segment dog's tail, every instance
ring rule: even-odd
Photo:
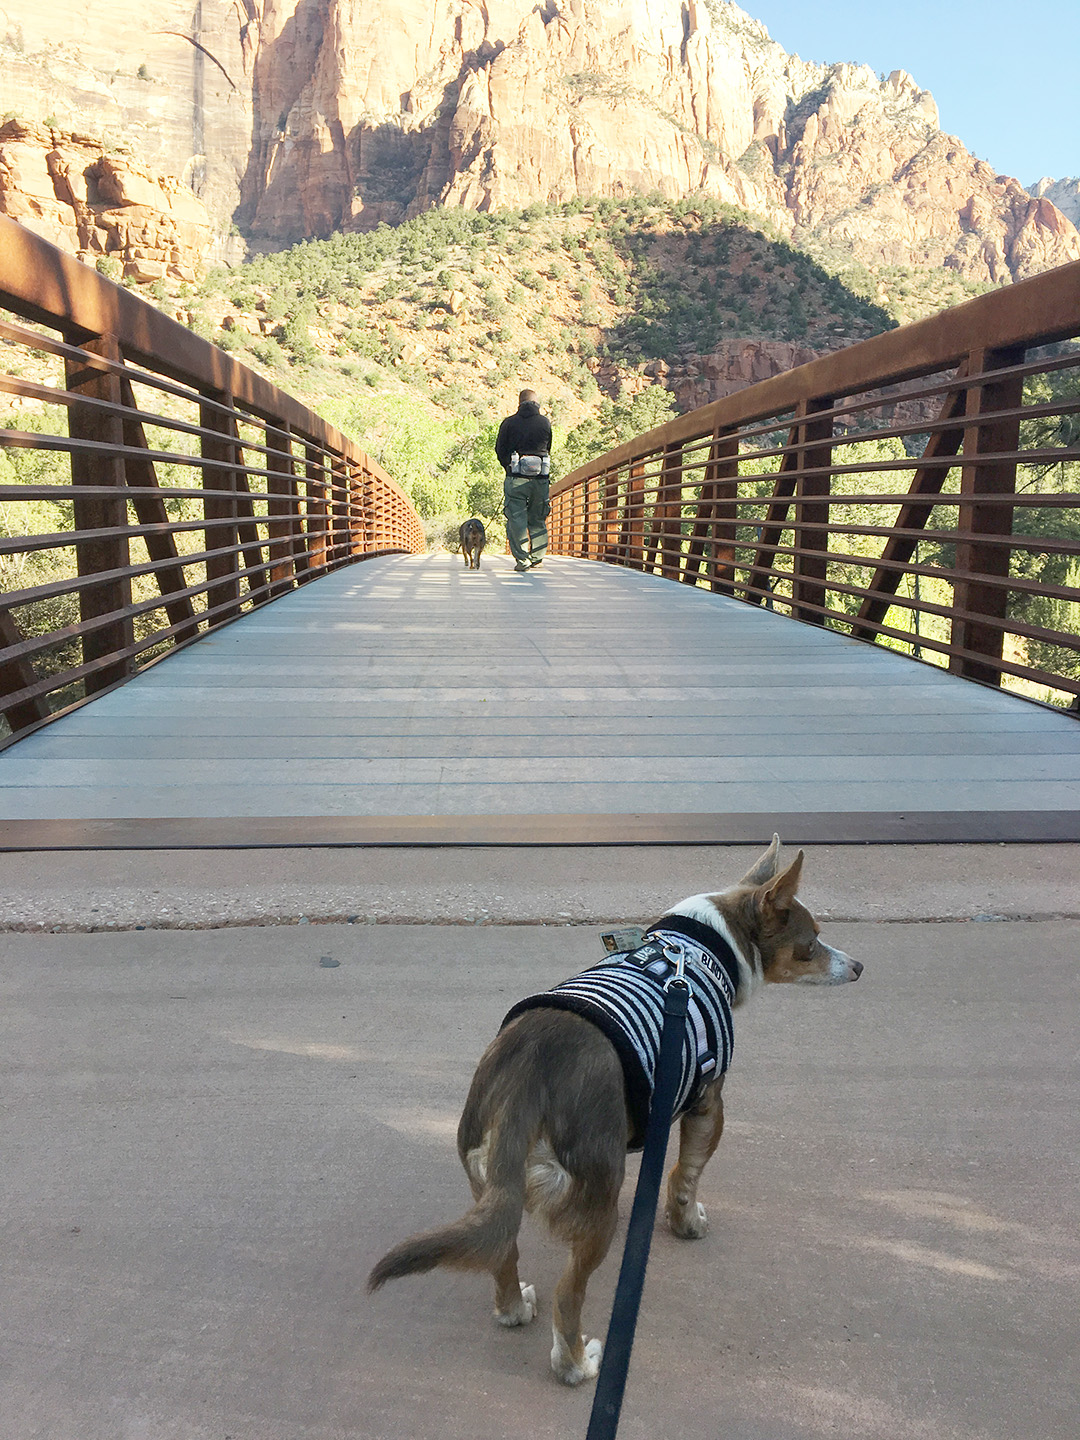
[[[526,1113],[511,1114],[504,1109],[492,1133],[483,1192],[471,1209],[456,1222],[407,1239],[390,1250],[372,1269],[366,1285],[370,1294],[391,1279],[425,1272],[439,1266],[470,1270],[491,1270],[510,1252],[520,1226],[525,1200],[526,1162],[536,1118]]]

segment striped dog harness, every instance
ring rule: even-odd
[[[730,946],[722,936],[686,916],[666,916],[647,932],[645,943],[633,951],[611,957],[550,989],[519,1001],[505,1016],[503,1027],[530,1008],[568,1009],[595,1024],[613,1044],[623,1067],[630,1124],[629,1150],[642,1148],[652,1098],[664,1016],[664,986],[675,970],[680,952],[690,993],[682,1051],[682,1068],[673,1119],[690,1109],[708,1083],[727,1070],[733,1053],[732,1007],[738,987],[738,963]]]

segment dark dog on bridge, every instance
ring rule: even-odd
[[[486,532],[483,524],[478,518],[471,518],[461,525],[459,531],[459,539],[461,551],[466,567],[472,569],[480,569],[480,557],[486,542]]]

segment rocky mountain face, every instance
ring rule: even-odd
[[[174,178],[158,176],[126,155],[103,153],[100,143],[87,137],[10,120],[0,126],[0,213],[17,219],[49,241],[93,264],[106,256],[116,263],[118,275],[144,282],[169,278],[193,282],[210,247],[212,231],[206,208],[193,193]]]
[[[79,8],[72,0],[1,0],[0,109],[82,131],[90,121],[135,144],[141,160],[190,184],[223,231],[233,220],[258,243],[273,245],[401,220],[436,204],[490,210],[544,201],[656,191],[671,198],[699,192],[761,214],[793,238],[808,237],[870,263],[950,267],[974,281],[999,283],[1080,257],[1080,236],[1047,194],[1034,195],[979,160],[939,128],[934,99],[901,70],[883,80],[863,66],[813,66],[785,53],[760,24],[726,0],[439,0],[149,0],[136,11],[113,0]]]
[[[1080,237],[1054,206],[970,155],[959,141],[940,132],[934,99],[902,71],[881,80],[865,67],[809,65],[783,51],[756,21],[723,0],[449,0],[436,11],[420,0],[263,0],[255,62],[254,143],[243,185],[242,220],[255,234],[282,240],[400,219],[434,203],[486,210],[552,200],[655,190],[670,197],[699,191],[762,214],[787,233],[810,232],[871,262],[950,266],[971,279],[994,282],[1022,276],[1080,256]]]
[[[103,149],[127,148],[150,174],[173,176],[203,200],[219,235],[228,233],[250,147],[252,116],[251,50],[244,48],[252,0],[141,0],[136,6],[120,0],[46,0],[0,0],[0,116],[95,139]]]
[[[711,353],[666,361],[653,361],[643,367],[641,383],[653,378],[672,394],[678,413],[687,412],[813,360],[822,352],[791,341],[760,339],[740,339],[724,343]],[[634,390],[633,377],[620,376],[608,389],[619,394]]]
[[[1074,225],[1080,225],[1080,177],[1066,177],[1056,180],[1044,176],[1030,188],[1032,195],[1050,200]]]

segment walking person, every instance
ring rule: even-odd
[[[518,411],[501,421],[495,444],[496,456],[506,472],[504,483],[504,511],[508,541],[517,572],[521,573],[541,565],[548,545],[547,519],[549,511],[551,424],[541,413],[537,395],[531,388],[520,391]]]

